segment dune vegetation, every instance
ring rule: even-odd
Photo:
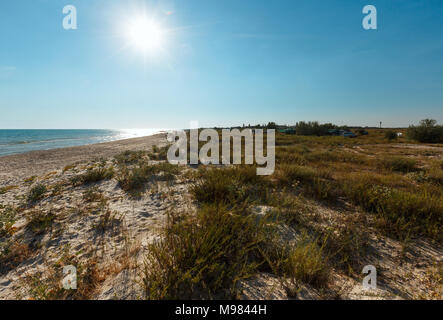
[[[83,164],[70,164],[53,174],[34,178],[14,187],[2,186],[2,194],[9,197],[1,203],[0,238],[0,276],[14,275],[17,268],[28,268],[25,276],[16,276],[21,289],[10,288],[17,296],[41,299],[86,299],[115,297],[125,299],[195,299],[302,298],[351,299],[367,297],[361,288],[363,266],[371,264],[377,267],[381,287],[370,296],[380,298],[442,298],[443,144],[424,145],[409,139],[404,129],[394,139],[382,129],[369,129],[369,134],[360,134],[353,139],[337,136],[311,136],[276,133],[276,167],[273,176],[256,175],[256,165],[202,166],[172,165],[166,162],[167,144],[147,151],[129,150],[108,159],[101,159]],[[62,289],[60,267],[68,264],[78,265],[80,290],[73,294]],[[37,257],[47,269],[37,271],[29,263]]]

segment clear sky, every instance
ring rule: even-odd
[[[168,0],[162,1],[74,0],[15,0],[0,2],[0,128],[160,128],[187,127],[190,120],[198,120],[201,126],[220,126],[263,123],[270,121],[291,124],[301,120],[315,120],[340,124],[377,126],[380,120],[386,126],[407,126],[429,116],[443,123],[443,0],[364,0],[274,0]],[[157,46],[146,54],[128,34],[129,29],[142,14],[155,24],[161,38]],[[362,29],[362,8],[368,4],[376,5],[378,17],[378,30]],[[69,4],[76,6],[78,30],[63,29],[63,7]]]

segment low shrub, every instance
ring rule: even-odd
[[[398,171],[406,173],[411,172],[417,170],[417,163],[418,162],[413,159],[411,159],[403,157],[393,156],[394,157],[379,158],[377,162],[377,167],[383,169],[394,171]]]
[[[13,230],[13,226],[15,222],[16,211],[13,207],[7,206],[1,211],[0,212],[0,238],[3,237],[7,237],[11,235],[12,235]]]
[[[142,150],[138,151],[135,151],[127,150],[115,156],[115,159],[118,164],[129,164],[136,163],[142,161],[147,154],[147,152]]]
[[[111,179],[114,175],[114,171],[113,167],[106,168],[104,167],[100,167],[96,168],[88,168],[86,172],[84,174],[71,178],[71,181],[73,185],[79,185],[99,182],[106,179]]]
[[[372,185],[368,182],[363,180],[359,181],[354,181],[350,180],[343,185],[343,190],[348,198],[356,204],[362,206],[365,210],[376,213],[378,217],[378,225],[389,233],[399,238],[409,234],[425,235],[437,240],[441,241],[443,237],[440,231],[443,226],[443,203],[440,197],[426,193],[413,193],[378,185]]]
[[[176,176],[180,173],[180,169],[177,165],[173,165],[168,163],[159,163],[154,165],[150,165],[146,163],[144,163],[137,166],[130,168],[125,166],[121,167],[119,172],[117,176],[117,180],[120,186],[124,191],[131,192],[141,191],[145,187],[146,183],[152,180],[163,180],[170,181],[174,180]]]
[[[359,221],[352,216],[346,220],[344,225],[328,227],[327,231],[322,232],[322,240],[325,245],[325,251],[327,251],[329,260],[336,268],[343,270],[349,275],[359,274],[362,270],[364,257],[366,257],[369,246],[369,238],[362,225],[366,225],[366,221]]]
[[[264,177],[256,175],[256,168],[253,166],[236,166],[236,167],[221,169],[204,169],[199,172],[199,176],[189,190],[191,194],[199,203],[221,203],[234,205],[246,201],[266,201],[268,192],[267,189],[268,184]]]
[[[295,183],[300,182],[310,182],[314,180],[318,175],[314,168],[306,166],[302,166],[289,164],[284,164],[279,166],[275,174],[275,179],[279,185],[287,186],[291,186]]]
[[[240,212],[228,211],[226,207],[217,205],[211,205],[200,208],[196,215],[188,214],[168,214],[168,224],[163,231],[163,236],[161,240],[149,246],[145,264],[143,281],[147,299],[191,299],[226,298],[231,299],[236,296],[236,284],[238,280],[247,278],[254,274],[260,262],[255,259],[257,248],[261,240],[261,230],[254,216],[244,214]]]
[[[393,140],[397,139],[398,135],[397,137],[397,133],[391,130],[389,130],[385,132],[385,138],[389,140]]]
[[[45,185],[41,184],[36,184],[38,185],[33,186],[29,192],[27,198],[28,203],[33,203],[38,201],[42,199],[47,191],[47,189]]]
[[[312,182],[303,186],[303,193],[311,197],[321,200],[332,201],[336,201],[339,194],[337,190],[337,184],[331,180],[327,180],[319,178],[315,178]]]
[[[315,240],[309,240],[306,238],[298,242],[294,247],[287,249],[286,257],[280,265],[280,274],[284,276],[292,279],[293,283],[298,284],[303,283],[311,285],[318,288],[325,287],[329,280],[330,269],[327,264],[324,254],[323,246],[319,246]]]
[[[40,210],[30,211],[28,218],[27,216],[28,223],[27,226],[30,230],[36,234],[42,234],[52,227],[52,224],[55,219],[55,214],[49,211],[50,212],[38,211]]]
[[[427,180],[438,185],[439,185],[443,186],[443,170],[437,169],[431,169],[427,174]]]
[[[8,241],[5,243],[0,243],[0,275],[6,274],[6,273],[20,265],[24,261],[29,258],[32,252],[28,245],[24,243],[21,243],[17,241]]]
[[[83,200],[85,200],[87,202],[97,202],[105,200],[103,195],[101,191],[96,187],[91,187],[93,188],[88,188],[83,194]]]
[[[422,120],[418,126],[410,126],[407,131],[408,137],[419,142],[426,143],[436,143],[443,142],[443,125],[437,125],[437,121],[432,119],[426,119]]]
[[[169,147],[170,146],[159,147],[155,145],[154,145],[151,152],[148,155],[151,160],[167,160],[167,154]]]

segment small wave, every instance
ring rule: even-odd
[[[4,146],[19,145],[28,144],[33,142],[27,141],[10,141],[12,142],[1,143],[0,146]]]
[[[45,150],[59,148],[93,144],[144,136],[148,136],[166,131],[163,129],[122,129],[118,130],[60,130],[56,131],[42,130],[36,130],[31,132],[26,130],[21,131],[14,130],[8,137],[8,131],[0,132],[0,156],[20,153],[37,150]]]

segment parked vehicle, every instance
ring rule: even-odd
[[[288,128],[286,129],[282,129],[278,131],[285,134],[287,134],[295,135],[296,134],[296,130],[292,128]]]
[[[354,138],[358,136],[356,135],[352,132],[348,131],[344,131],[341,135],[344,137],[347,137]]]
[[[340,130],[336,129],[329,129],[328,132],[329,135],[333,135],[336,136],[340,135]]]

